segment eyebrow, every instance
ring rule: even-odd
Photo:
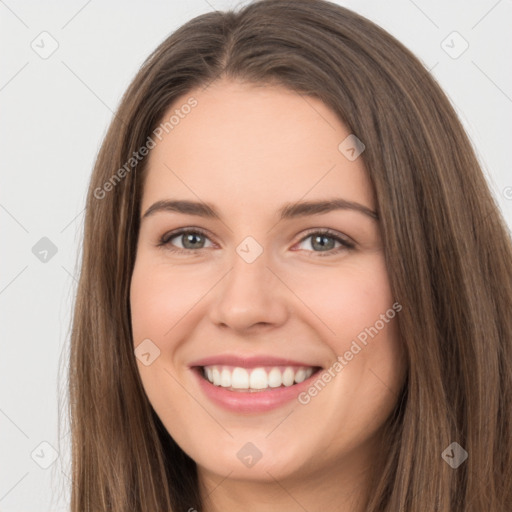
[[[366,206],[356,202],[338,198],[332,199],[319,201],[307,201],[291,203],[286,204],[278,210],[279,220],[285,220],[312,215],[318,215],[337,210],[352,210],[363,214],[374,220],[379,220],[378,214]],[[222,220],[220,215],[213,205],[203,202],[198,202],[186,200],[159,200],[149,207],[143,215],[141,219],[142,220],[158,212],[172,212]]]

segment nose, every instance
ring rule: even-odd
[[[290,314],[289,291],[270,266],[265,251],[254,261],[249,263],[236,253],[232,261],[232,267],[214,290],[213,300],[210,304],[209,315],[211,321],[216,325],[224,328],[228,327],[239,333],[246,333],[266,327],[267,328],[276,327],[284,324]]]

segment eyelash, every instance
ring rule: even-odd
[[[209,237],[206,232],[200,228],[186,228],[164,234],[157,245],[157,247],[165,248],[175,253],[189,253],[195,253],[207,248],[193,249],[184,249],[172,246],[170,243],[171,240],[181,235],[192,234],[199,234],[207,238]],[[335,232],[329,229],[319,229],[310,231],[297,243],[301,243],[313,235],[328,236],[341,244],[342,246],[325,252],[319,251],[306,251],[310,253],[316,253],[319,257],[331,256],[335,255],[344,250],[350,250],[355,248],[354,244],[342,238]]]

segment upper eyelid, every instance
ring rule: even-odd
[[[164,239],[170,240],[174,238],[191,232],[194,233],[196,232],[203,235],[210,239],[211,237],[208,232],[208,231],[202,228],[195,227],[191,227],[179,228],[175,230],[172,230],[163,234],[159,239]]]

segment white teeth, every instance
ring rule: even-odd
[[[237,367],[233,371],[231,375],[231,386],[236,389],[247,389],[249,386],[249,374],[246,369]]]
[[[300,369],[296,372],[295,377],[295,382],[298,383],[302,382],[305,380],[306,376],[306,371],[302,369]]]
[[[221,378],[220,385],[223,387],[231,387],[231,373],[228,369],[224,368],[221,373]]]
[[[268,372],[266,368],[261,367],[250,369],[227,366],[215,365],[203,367],[203,375],[209,382],[215,385],[236,390],[261,390],[269,388],[277,388],[283,386],[287,387],[291,386],[295,383],[301,383],[313,374],[314,367],[271,367]]]
[[[269,372],[268,377],[268,384],[270,388],[280,387],[282,384],[282,377],[281,372],[278,368],[274,368]]]
[[[287,367],[282,376],[282,379],[283,385],[288,387],[294,384],[294,372],[292,368],[288,367]]]
[[[268,387],[268,379],[267,372],[262,368],[257,368],[252,370],[250,377],[249,385],[251,389],[264,389]]]

